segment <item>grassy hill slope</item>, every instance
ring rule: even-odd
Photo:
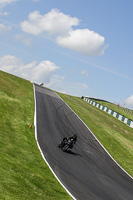
[[[38,149],[35,139],[34,128],[35,127],[29,128],[29,125],[33,122],[34,114],[34,105],[33,90],[33,86],[30,82],[25,80],[0,71],[0,200],[26,200],[42,200],[67,200],[71,199],[70,197],[54,177],[42,158],[40,152]]]
[[[82,119],[95,135],[107,150],[118,163],[132,176],[133,176],[133,129],[127,126],[127,125],[108,114],[93,106],[89,104],[80,98],[58,93],[65,101],[79,116]]]
[[[25,80],[0,71],[0,117],[1,121],[0,126],[0,181],[1,179],[0,188],[0,198],[3,200],[21,200],[25,199],[28,200],[35,199],[39,200],[43,199],[48,200],[67,200],[71,199],[55,178],[43,160],[36,144],[34,133],[34,127],[29,128],[29,124],[33,123],[34,111],[33,86],[30,82]],[[133,129],[113,117],[80,99],[80,98],[62,94],[59,94],[68,104],[84,121],[113,157],[132,177],[133,175]]]

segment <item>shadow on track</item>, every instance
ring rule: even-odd
[[[82,157],[83,156],[70,150],[67,150],[63,152],[71,155],[78,156]]]

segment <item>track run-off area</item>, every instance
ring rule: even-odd
[[[82,121],[67,105],[57,94],[50,90],[35,84],[34,85],[35,107],[35,116],[36,138],[39,148],[45,160],[56,177],[73,199],[82,200],[133,200],[133,179],[118,166],[118,165],[103,148],[93,134]],[[58,146],[59,142],[64,138],[62,137],[68,137],[73,135],[78,134],[78,139],[73,149],[63,152]]]

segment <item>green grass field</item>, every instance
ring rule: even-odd
[[[67,200],[71,199],[70,197],[55,178],[42,158],[37,146],[35,139],[34,127],[29,128],[29,124],[33,123],[34,115],[34,109],[33,86],[30,82],[25,80],[0,71],[0,117],[1,121],[0,126],[0,194],[0,200],[29,200],[33,199],[38,200]],[[118,163],[133,177],[133,129],[106,113],[87,103],[80,98],[58,93],[68,104],[83,120]]]
[[[0,128],[0,199],[3,200],[67,200],[71,199],[70,197],[58,182],[42,158],[40,152],[38,149],[35,139],[34,128],[35,127],[29,128],[29,124],[33,123],[34,113],[33,85],[28,81],[22,79],[0,71],[0,121],[1,119]]]

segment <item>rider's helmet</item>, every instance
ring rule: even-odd
[[[76,139],[77,138],[77,134],[74,134],[73,137],[73,139]]]
[[[75,133],[73,137],[77,137],[77,133],[76,135]]]

